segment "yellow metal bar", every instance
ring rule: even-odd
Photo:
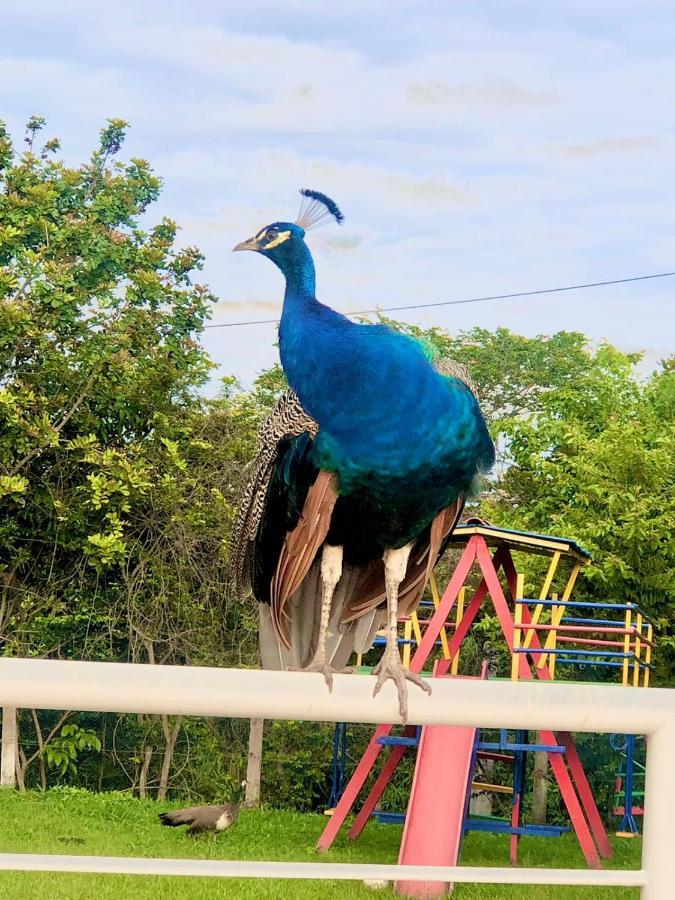
[[[514,635],[512,652],[511,671],[511,680],[517,681],[519,676],[519,664],[521,654],[515,652],[520,648],[521,642],[522,610],[524,606],[516,601],[514,613]],[[524,578],[522,574],[518,574],[516,581],[516,596],[513,600],[521,600],[524,586]]]
[[[551,679],[555,678],[555,672],[556,654],[552,652],[549,656],[549,660],[548,664],[549,668],[549,672]],[[557,645],[557,632],[553,630],[548,634],[553,636],[553,647],[548,649],[556,649]],[[558,605],[552,607],[551,612],[551,617],[552,621],[557,618]],[[558,594],[553,592],[552,597],[553,601],[558,599]]]
[[[356,665],[357,667],[361,667],[362,663],[362,653],[361,655],[360,653],[356,655]]]
[[[569,600],[582,564],[578,563],[574,564],[561,598],[565,603]]]
[[[477,782],[472,782],[472,790],[477,791],[484,791],[494,793],[508,794],[513,795],[513,788],[508,786]]]
[[[440,602],[440,597],[434,573],[432,572],[430,579],[430,588],[435,609],[438,609]],[[447,660],[450,658],[448,640],[445,625],[441,628],[440,637],[443,655],[443,658]]]
[[[632,626],[632,609],[629,603],[625,613],[624,627],[626,632],[624,639],[624,644],[623,651],[625,655],[623,660],[622,669],[622,686],[628,686],[629,682],[629,658],[628,654],[630,653],[630,634]]]
[[[651,662],[652,649],[653,631],[652,623],[648,623],[647,628],[647,641],[645,653],[645,665],[643,677],[643,686],[648,688],[649,684],[650,669],[649,665]]]
[[[403,646],[402,663],[404,668],[408,669],[410,664],[411,652],[412,620],[409,618],[404,621],[404,638],[406,642]]]
[[[553,555],[539,596],[540,600],[546,600],[562,554],[557,550]],[[544,608],[543,604],[539,603],[534,610],[531,619],[533,625],[538,624]],[[529,648],[533,637],[535,633],[534,629],[528,629],[525,635],[523,646]]]
[[[633,681],[633,686],[638,688],[640,679],[640,661],[642,641],[641,643],[643,621],[642,614],[638,611],[636,619],[634,654]]]
[[[462,620],[464,614],[465,592],[466,588],[462,587],[459,592],[456,604],[456,629]],[[459,659],[459,648],[458,648],[451,663],[451,675],[458,675]],[[448,651],[448,658],[449,656],[449,649]]]
[[[564,615],[567,601],[569,600],[582,564],[576,561],[571,571],[561,597],[561,605],[555,607],[552,613],[551,624],[557,627],[561,622]],[[543,649],[549,650],[554,648],[557,638],[555,632],[551,631],[547,637],[543,645]],[[542,668],[548,663],[547,654],[542,653],[537,663],[538,668]]]
[[[415,636],[415,639],[418,645],[422,642],[422,635],[421,631],[418,617],[416,612],[413,612],[411,618],[413,631]]]

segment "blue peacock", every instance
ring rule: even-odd
[[[386,617],[386,648],[375,670],[375,695],[388,678],[396,683],[403,722],[407,717],[407,679],[429,692],[430,688],[419,676],[403,669],[397,643],[397,619],[412,612],[421,598],[431,572],[461,514],[465,498],[494,461],[494,446],[467,375],[451,363],[435,366],[421,343],[382,324],[356,323],[316,299],[314,261],[305,240],[306,232],[332,219],[341,224],[343,216],[335,202],[318,191],[305,189],[298,221],[272,223],[233,249],[260,252],[279,268],[287,281],[279,333],[280,359],[291,389],[280,398],[261,431],[258,454],[251,467],[233,531],[231,556],[236,586],[241,592],[251,588],[259,603],[261,660],[266,668],[298,668],[323,673],[330,689],[333,672],[342,672],[351,653],[367,651]]]

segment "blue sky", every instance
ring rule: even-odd
[[[299,186],[315,187],[334,197],[347,216],[344,226],[319,230],[309,237],[318,267],[318,297],[340,310],[428,302],[675,270],[675,19],[671,2],[480,2],[282,2],[101,2],[25,0],[3,7],[0,55],[0,112],[18,139],[29,114],[43,114],[73,163],[89,152],[106,117],[119,116],[132,122],[125,153],[149,158],[166,185],[154,217],[168,213],[182,225],[181,241],[198,244],[207,255],[205,278],[220,299],[213,322],[274,316],[280,307],[283,286],[273,265],[250,254],[231,254],[231,247],[270,220],[296,217]],[[403,320],[451,329],[505,326],[529,335],[575,328],[629,350],[643,350],[651,363],[673,351],[675,279],[561,295],[401,313]],[[273,327],[207,331],[204,342],[224,373],[234,372],[246,381],[276,358]]]

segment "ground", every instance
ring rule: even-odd
[[[189,839],[182,829],[162,828],[156,814],[177,804],[140,801],[124,794],[90,794],[81,790],[63,789],[45,793],[0,791],[0,852],[26,852],[67,854],[180,857],[395,863],[400,839],[400,827],[371,823],[358,841],[352,844],[341,838],[327,855],[316,856],[313,846],[324,825],[325,817],[273,810],[243,812],[237,825],[221,835]],[[119,900],[126,897],[135,900],[214,900],[221,897],[240,900],[315,899],[321,889],[324,896],[347,900],[394,896],[390,890],[377,892],[364,888],[361,883],[231,880],[0,872],[0,898],[67,900]],[[457,900],[523,898],[525,890],[528,900],[625,900],[639,896],[637,890],[623,889],[458,885],[453,895]],[[523,839],[521,859],[524,866],[581,867],[584,861],[571,835],[556,839]],[[464,845],[462,864],[507,865],[509,841],[504,836],[471,834]],[[614,867],[639,868],[640,842],[615,839]]]

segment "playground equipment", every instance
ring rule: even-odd
[[[452,541],[464,549],[441,599],[434,581],[431,585],[433,613],[427,620],[416,615],[403,622],[403,657],[413,671],[420,673],[438,648],[441,656],[433,666],[436,677],[458,676],[461,646],[488,597],[511,656],[511,676],[514,681],[536,678],[552,682],[557,665],[593,667],[601,679],[620,668],[623,685],[648,685],[653,640],[652,627],[636,603],[579,603],[570,599],[580,568],[590,562],[590,556],[572,540],[503,529],[476,520],[455,529]],[[517,862],[518,841],[523,834],[557,835],[568,829],[523,824],[522,813],[527,753],[544,749],[588,866],[599,869],[601,857],[610,857],[612,851],[571,733],[540,730],[534,742],[520,729],[512,738],[504,728],[498,742],[482,740],[478,728],[469,735],[462,728],[429,735],[435,729],[405,729],[402,735],[392,733],[392,727],[379,727],[338,802],[317,844],[320,851],[329,849],[385,746],[391,749],[347,836],[356,839],[372,815],[382,821],[406,821],[398,862],[457,865],[461,835],[470,830],[492,830],[510,834],[510,862]],[[509,792],[513,800],[509,820],[481,819],[468,815],[469,796],[479,786],[472,779],[476,761],[491,752],[513,767],[512,785],[480,785],[487,790]],[[380,812],[376,807],[403,754],[413,749],[418,753],[407,815]],[[523,576],[517,571],[513,553],[535,554],[546,558],[548,562],[541,586],[535,597],[525,597]],[[399,891],[410,896],[436,896],[419,885],[401,885]],[[475,566],[481,579],[467,601],[467,579]],[[462,792],[457,788],[457,773],[463,773]],[[613,613],[621,613],[621,621],[606,618]],[[560,582],[559,594],[552,590]]]
[[[517,679],[519,670],[518,653],[538,657],[536,664],[540,669],[547,665],[552,679],[555,675],[555,665],[573,666],[582,670],[589,667],[604,669],[621,669],[621,683],[626,687],[630,682],[635,687],[648,687],[653,643],[653,626],[644,612],[636,603],[566,602],[555,597],[551,599],[530,600],[517,598],[515,612],[515,629],[511,676]],[[543,633],[547,636],[540,650],[532,649],[532,638],[535,633]],[[535,610],[527,615],[528,623],[524,628],[524,609],[535,603]],[[550,611],[550,621],[546,623],[540,621],[542,613],[547,607]],[[620,613],[621,621],[606,618],[613,613]],[[591,617],[575,615],[579,611]],[[605,618],[596,618],[598,613]],[[606,681],[614,680],[605,676]]]

